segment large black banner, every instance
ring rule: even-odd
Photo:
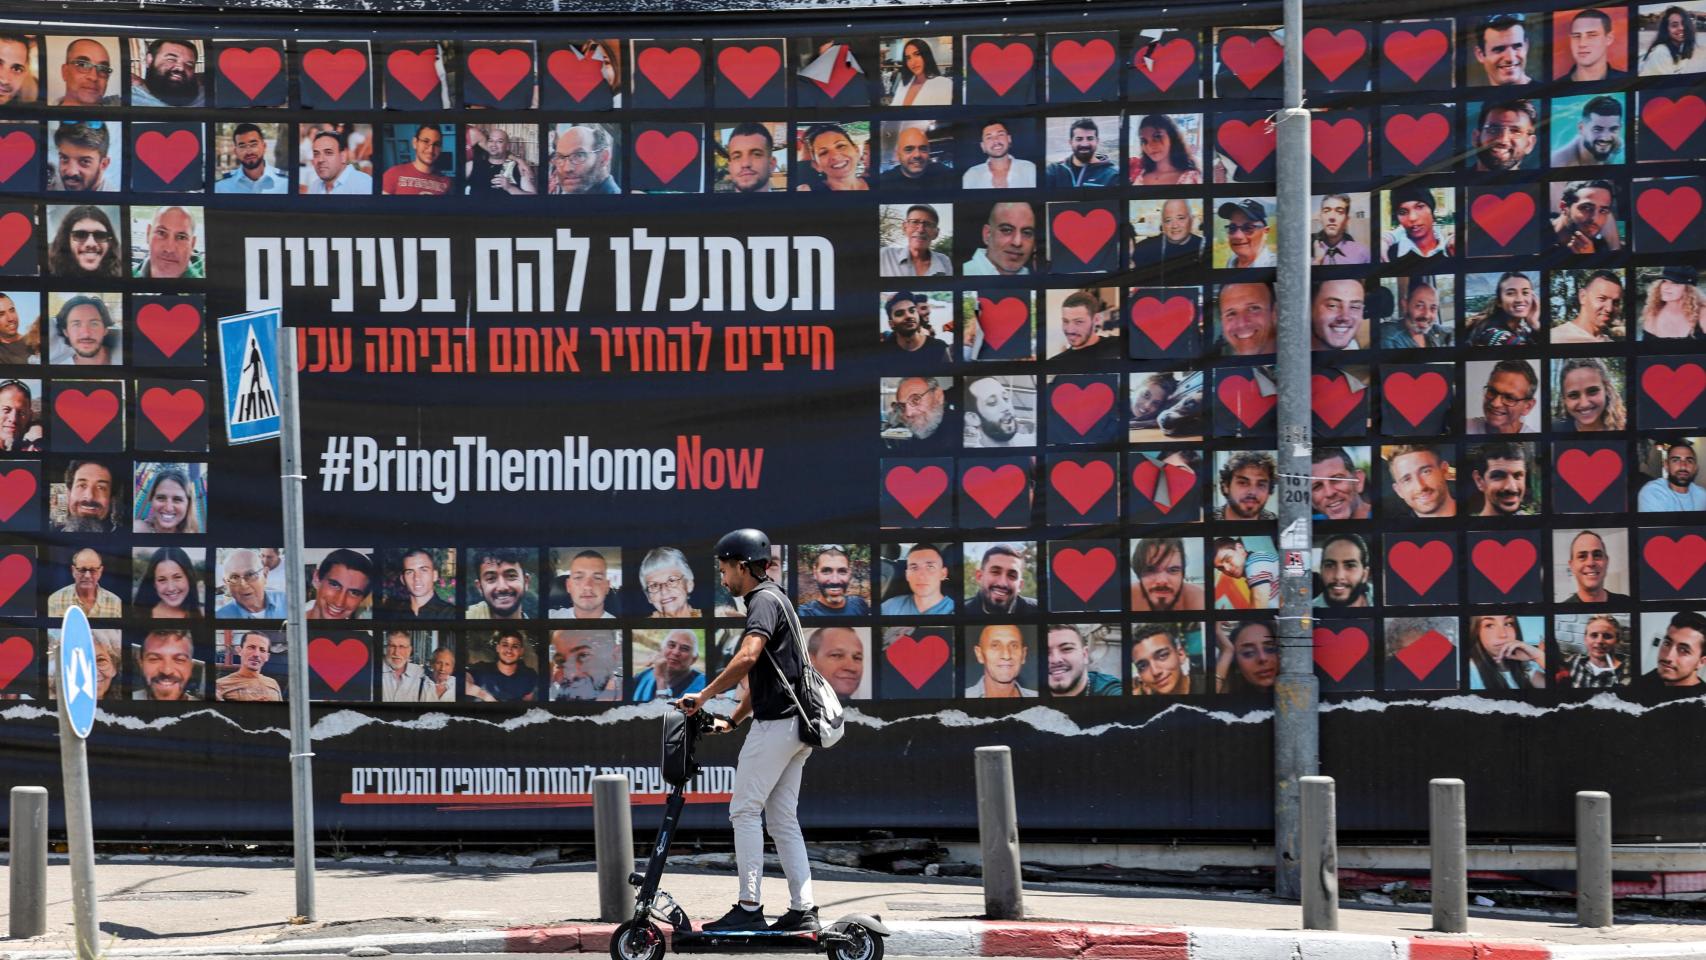
[[[618,769],[655,800],[658,702],[703,687],[737,642],[742,609],[718,584],[709,545],[731,526],[760,525],[776,545],[771,573],[800,605],[815,662],[857,713],[847,744],[815,760],[801,816],[813,828],[970,828],[971,748],[1012,743],[1027,828],[1085,834],[1256,834],[1270,824],[1275,582],[1288,567],[1315,574],[1314,666],[1324,694],[1323,765],[1345,788],[1348,830],[1418,832],[1428,777],[1470,778],[1478,833],[1530,837],[1567,833],[1572,791],[1617,785],[1621,835],[1699,838],[1706,583],[1697,441],[1706,437],[1704,2],[1475,10],[1443,2],[1385,18],[1313,4],[1304,42],[1312,131],[1313,542],[1287,543],[1276,527],[1275,129],[1282,52],[1277,9],[1124,5],[1020,14],[933,11],[928,20],[735,17],[668,24],[479,20],[447,28],[399,18],[318,20],[177,16],[26,25],[0,35],[0,617],[0,784],[51,781],[54,628],[71,604],[94,620],[104,704],[93,745],[104,830],[137,837],[283,834],[286,698],[314,700],[319,823],[352,835],[489,836],[585,828],[591,775]],[[300,353],[308,550],[283,552],[277,443],[252,438],[279,406],[269,331],[232,316],[277,307]],[[734,748],[717,744],[689,822],[718,827]],[[308,637],[286,637],[284,578],[293,564],[309,576]],[[309,690],[288,688],[292,656],[308,658]]]

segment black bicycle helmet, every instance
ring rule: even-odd
[[[768,536],[760,530],[753,528],[743,528],[726,533],[718,542],[715,549],[715,559],[720,560],[728,559],[746,562],[770,562],[770,542]]]

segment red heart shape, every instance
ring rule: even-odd
[[[438,51],[434,46],[417,50],[395,50],[387,56],[387,68],[392,78],[399,82],[416,100],[425,100],[439,84],[438,67]]]
[[[1229,120],[1222,123],[1217,134],[1218,149],[1237,163],[1240,168],[1246,171],[1253,171],[1274,152],[1277,146],[1276,128],[1266,120],[1247,122],[1240,120]]]
[[[1395,149],[1414,165],[1419,166],[1450,136],[1451,128],[1448,119],[1440,113],[1430,112],[1419,116],[1405,113],[1395,114],[1384,122],[1384,132],[1387,144]]]
[[[1052,65],[1081,93],[1087,93],[1101,78],[1115,62],[1116,52],[1112,44],[1105,39],[1095,38],[1083,43],[1073,40],[1064,40],[1054,45],[1051,56]]]
[[[334,641],[327,637],[316,637],[308,646],[309,667],[335,692],[339,691],[369,664],[369,654],[367,645],[357,638],[347,638],[341,641]]]
[[[94,389],[87,393],[77,389],[62,390],[54,400],[54,413],[86,443],[90,442],[118,415],[120,403],[116,394],[112,389]]]
[[[666,185],[699,157],[699,140],[692,132],[682,130],[667,135],[657,130],[646,130],[637,137],[634,145],[636,156],[657,178],[660,183]]]
[[[221,74],[251,100],[259,96],[282,69],[282,59],[279,49],[272,47],[262,47],[251,49],[235,47],[226,47],[221,50],[218,61],[218,67]]]
[[[1702,210],[1702,197],[1697,189],[1684,186],[1668,192],[1659,187],[1651,187],[1643,190],[1637,200],[1637,211],[1642,219],[1669,242],[1674,242]]]
[[[0,689],[6,688],[27,668],[34,662],[35,648],[29,640],[21,636],[11,636],[0,642]]]
[[[595,87],[604,82],[603,69],[605,63],[591,56],[582,56],[572,50],[556,50],[547,57],[546,70],[567,93],[577,101],[582,101]]]
[[[1406,647],[1394,654],[1394,659],[1398,660],[1417,680],[1422,680],[1443,662],[1455,649],[1451,641],[1437,631],[1429,630]]]
[[[1581,449],[1569,449],[1559,455],[1556,464],[1557,473],[1585,503],[1592,504],[1624,471],[1623,456],[1614,449],[1601,449],[1590,453]]]
[[[836,51],[831,72],[827,80],[809,79],[831,99],[835,98],[855,76],[860,75],[851,62],[847,46],[842,44],[836,46]]]
[[[691,47],[679,47],[670,49],[654,46],[643,50],[638,57],[639,69],[666,99],[673,99],[690,81],[696,77],[702,66],[702,58],[698,50]]]
[[[755,97],[781,68],[782,60],[780,51],[772,46],[761,46],[749,49],[731,46],[721,50],[717,58],[718,67],[723,76],[730,80],[748,99]]]
[[[1063,245],[1081,262],[1088,264],[1100,253],[1104,245],[1113,238],[1116,227],[1115,215],[1105,209],[1097,209],[1084,213],[1069,209],[1058,213],[1052,221],[1054,237]]]
[[[1080,435],[1086,435],[1103,415],[1112,409],[1114,401],[1114,391],[1107,383],[1097,381],[1082,386],[1073,382],[1064,382],[1055,384],[1050,396],[1051,408]]]
[[[1144,459],[1133,468],[1132,479],[1134,489],[1150,501],[1150,505],[1163,514],[1168,513],[1183,500],[1185,496],[1195,486],[1196,476],[1194,470],[1175,464],[1168,464],[1164,467],[1158,467],[1155,460]],[[1160,503],[1156,496],[1159,485],[1165,481],[1168,502]]]
[[[1277,392],[1264,395],[1255,378],[1238,375],[1222,377],[1215,392],[1222,405],[1248,429],[1260,422],[1277,404]]]
[[[1672,150],[1680,148],[1706,120],[1706,103],[1701,97],[1691,94],[1673,100],[1668,97],[1653,97],[1645,101],[1642,110],[1642,122]]]
[[[1446,397],[1449,387],[1444,377],[1438,372],[1429,371],[1416,376],[1400,371],[1387,377],[1384,384],[1384,395],[1388,404],[1409,422],[1411,426],[1418,426],[1426,420]]]
[[[1328,170],[1336,173],[1344,164],[1366,141],[1366,130],[1361,121],[1355,118],[1344,118],[1332,123],[1320,118],[1313,118],[1311,124],[1311,152],[1315,160]]]
[[[0,265],[8,263],[33,237],[33,222],[32,218],[20,212],[13,211],[0,216]]]
[[[1406,540],[1394,544],[1387,552],[1387,564],[1418,596],[1425,595],[1451,567],[1454,561],[1453,550],[1448,542],[1440,540],[1434,540],[1421,543]]]
[[[1313,630],[1313,662],[1336,682],[1341,682],[1369,654],[1370,642],[1365,630],[1353,626],[1337,632],[1318,627]]]
[[[0,522],[9,522],[23,506],[31,502],[37,491],[38,481],[34,474],[27,469],[19,468],[0,474]]]
[[[1027,325],[1030,318],[1029,305],[1022,297],[1005,297],[998,301],[979,296],[978,305],[978,324],[984,334],[984,341],[992,350],[999,349],[1018,331]]]
[[[1305,55],[1328,81],[1335,81],[1360,59],[1367,50],[1367,40],[1361,32],[1348,28],[1336,34],[1324,27],[1317,27],[1307,31],[1304,36],[1303,45]]]
[[[8,603],[22,586],[29,580],[34,570],[34,563],[29,556],[22,554],[11,554],[0,560],[0,605]],[[4,682],[0,680],[0,687],[4,687]]]
[[[1130,313],[1134,325],[1162,350],[1168,349],[1184,331],[1195,323],[1197,312],[1196,304],[1190,297],[1175,296],[1163,301],[1156,297],[1140,297],[1132,304]]]
[[[916,690],[921,689],[949,659],[950,651],[949,645],[940,635],[927,634],[922,636],[908,635],[899,637],[884,646],[884,656],[893,668]]]
[[[1114,469],[1107,461],[1095,460],[1081,463],[1077,461],[1063,461],[1055,464],[1050,471],[1050,485],[1080,515],[1086,515],[1112,487],[1114,480]]]
[[[1311,406],[1313,414],[1330,428],[1335,428],[1360,404],[1364,391],[1353,391],[1348,378],[1342,374],[1331,378],[1320,374],[1313,374],[1311,378]]]
[[[1017,42],[1004,45],[985,40],[973,47],[969,59],[972,68],[997,96],[1004,96],[1032,70],[1035,54],[1030,44]]]
[[[1489,539],[1480,540],[1472,549],[1472,564],[1502,593],[1508,594],[1533,567],[1539,557],[1533,541],[1521,538],[1502,542]]]
[[[919,518],[941,495],[949,487],[947,473],[939,466],[930,465],[916,470],[907,466],[896,466],[888,472],[884,481],[885,490],[915,519]]]
[[[1195,63],[1197,55],[1196,45],[1186,38],[1177,38],[1164,43],[1139,48],[1133,55],[1133,67],[1138,73],[1151,81],[1159,91],[1165,91]],[[1145,56],[1146,50],[1148,54],[1147,63]]]
[[[136,327],[165,357],[171,357],[194,335],[201,329],[202,320],[200,312],[192,304],[182,303],[168,308],[158,303],[148,303],[137,312]]]
[[[532,56],[524,49],[512,47],[500,50],[482,46],[468,55],[469,71],[491,95],[494,99],[502,100],[523,80],[530,76],[533,66]]]
[[[349,47],[334,51],[321,48],[310,49],[303,57],[303,70],[333,100],[341,99],[357,80],[361,79],[367,69],[367,58],[360,49]]]
[[[1500,246],[1508,245],[1515,236],[1530,224],[1536,210],[1536,204],[1532,196],[1526,192],[1518,191],[1502,196],[1490,193],[1481,194],[1472,202],[1470,218]]]
[[[1414,34],[1406,30],[1395,30],[1388,35],[1383,46],[1384,54],[1391,63],[1414,82],[1419,83],[1447,52],[1449,44],[1446,35],[1436,28]]]
[[[1654,401],[1673,419],[1679,418],[1706,388],[1706,372],[1699,364],[1687,363],[1674,368],[1663,364],[1656,363],[1644,370],[1641,377],[1642,389],[1646,396]]]
[[[1243,35],[1237,35],[1226,40],[1221,46],[1220,57],[1222,63],[1249,89],[1253,89],[1283,62],[1284,52],[1280,44],[1271,36],[1263,36],[1254,41]]]
[[[962,488],[991,518],[998,517],[1028,487],[1029,479],[1025,471],[1016,464],[1005,464],[993,469],[979,465],[967,469],[962,476]]]
[[[164,183],[170,183],[192,162],[200,159],[201,153],[200,139],[194,132],[187,130],[176,130],[169,135],[151,130],[142,133],[136,138],[135,149],[136,157]]]
[[[15,131],[0,137],[0,181],[8,180],[27,164],[34,159],[36,151],[36,139],[25,131]]]
[[[174,393],[162,387],[153,387],[143,392],[140,401],[140,408],[145,417],[152,422],[169,443],[175,441],[205,412],[205,400],[194,388],[180,389]]]
[[[1666,536],[1654,536],[1643,545],[1643,557],[1648,566],[1676,590],[1682,590],[1706,562],[1706,539],[1692,533],[1677,539]]]
[[[18,588],[29,581],[29,576],[36,571],[36,561],[27,558],[26,554],[10,554],[6,559],[0,559],[0,605],[10,604]],[[0,683],[0,687],[6,684]]]
[[[1104,547],[1095,547],[1086,551],[1070,548],[1059,550],[1054,554],[1051,569],[1055,577],[1083,602],[1088,602],[1115,572],[1116,562],[1112,551]]]

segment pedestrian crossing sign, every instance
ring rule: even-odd
[[[278,338],[281,328],[280,310],[273,308],[220,318],[218,322],[226,413],[227,440],[233,445],[279,437],[280,428]]]

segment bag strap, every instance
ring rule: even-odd
[[[777,673],[783,688],[796,708],[801,719],[809,719],[803,706],[790,681],[766,643],[764,650],[767,658]],[[779,599],[790,625],[794,632],[797,648],[803,643],[802,629],[796,613],[784,594]],[[781,587],[770,581],[765,582],[781,593]]]

